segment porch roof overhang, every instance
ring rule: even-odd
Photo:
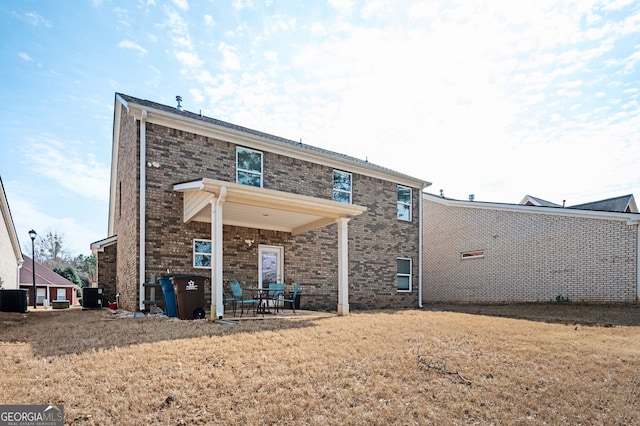
[[[295,235],[326,226],[341,218],[350,218],[364,213],[368,208],[359,205],[339,203],[335,201],[251,186],[206,178],[175,184],[173,190],[184,194],[184,208],[183,219],[185,223],[193,221],[211,223],[211,202],[213,198],[222,198],[224,202],[223,224],[285,232]]]

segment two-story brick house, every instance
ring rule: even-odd
[[[117,93],[115,103],[108,237],[91,245],[98,254],[98,281],[105,289],[105,299],[112,300],[118,292],[120,307],[132,310],[145,309],[145,283],[168,272],[210,276],[211,286],[204,291],[213,318],[223,316],[222,291],[224,282],[235,278],[247,287],[259,287],[267,281],[303,284],[304,307],[336,310],[341,314],[348,314],[350,308],[412,307],[421,305],[422,221],[422,191],[430,183],[358,159],[167,106]]]

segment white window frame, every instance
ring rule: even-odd
[[[212,240],[195,238],[194,237],[192,246],[193,254],[193,267],[200,269],[211,269],[212,255]],[[201,242],[206,242],[211,243],[211,252],[196,252],[196,241]],[[209,266],[196,265],[196,255],[206,256],[210,257],[209,258]]]
[[[412,292],[412,259],[410,258],[402,257],[398,257],[396,260],[396,288],[397,292],[402,293],[408,293]],[[409,262],[409,272],[408,274],[402,273],[399,272],[397,268],[397,264],[399,260],[408,260]],[[409,281],[409,288],[407,289],[399,289],[398,286],[398,278],[400,277],[408,277]]]
[[[398,213],[397,219],[399,220],[411,222],[412,220],[412,189],[409,187],[401,185],[397,185],[397,197],[401,188],[409,191],[409,197],[410,195],[409,203],[400,202],[399,198],[398,200],[397,198],[397,206],[408,206],[409,208],[409,218],[401,218]]]
[[[349,200],[348,204],[352,204],[353,177],[352,173],[347,172],[340,170],[334,169],[332,176],[332,200],[344,203],[344,202],[335,199],[335,192],[345,193],[349,195]],[[348,191],[341,189],[337,189],[334,184],[335,180],[334,178],[336,173],[343,174],[349,176],[349,189]]]
[[[60,301],[63,300],[67,300],[66,297],[66,289],[62,288],[57,288],[56,291],[56,300]]]
[[[477,259],[486,257],[485,256],[485,251],[483,250],[473,250],[471,251],[461,252],[461,260]]]
[[[239,181],[239,175],[241,172],[257,176],[259,177],[259,187],[262,188],[263,186],[263,181],[264,159],[263,153],[264,152],[244,147],[238,146],[236,148],[236,183],[246,184]],[[255,171],[251,170],[242,169],[239,167],[238,158],[240,150],[244,151],[248,151],[260,154],[260,171],[259,173]],[[248,186],[253,186],[252,184]]]

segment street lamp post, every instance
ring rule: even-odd
[[[35,260],[35,239],[38,233],[34,230],[29,231],[29,235],[32,241],[32,268],[33,290],[33,308],[36,309],[37,307],[37,290],[36,283]]]

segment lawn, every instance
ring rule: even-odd
[[[596,307],[552,304],[493,307],[432,305],[422,310],[360,312],[346,317],[244,320],[237,325],[222,325],[205,320],[182,321],[159,317],[133,318],[120,316],[108,310],[44,311],[26,314],[0,313],[0,404],[64,403],[66,424],[90,425],[273,424],[305,425],[516,424],[640,424],[640,306]]]

